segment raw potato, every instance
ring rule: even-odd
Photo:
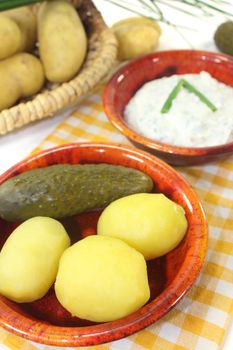
[[[47,79],[53,82],[59,83],[67,81],[74,77],[79,70],[85,58],[87,49],[87,40],[84,28],[78,14],[75,9],[71,4],[64,1],[51,1],[43,5],[39,14],[38,31],[40,56],[44,66]]]
[[[97,322],[104,322],[116,320],[130,314],[138,309],[148,301],[150,293],[147,276],[147,272],[146,263],[143,255],[122,241],[113,238],[93,235],[83,239],[66,250],[61,258],[57,277],[55,284],[55,289],[56,295],[61,304],[72,314],[81,318]]]
[[[0,59],[3,59],[13,55],[14,54],[19,50],[21,43],[21,32],[19,26],[11,19],[4,15],[0,14]]]
[[[35,217],[26,221],[16,228],[6,241],[0,253],[0,293],[10,299],[17,302],[30,302],[42,298],[47,292],[55,280],[60,257],[63,252],[70,244],[70,240],[63,226],[56,220],[46,217]]]
[[[17,51],[18,52],[22,52],[24,51],[29,52],[33,50],[37,37],[37,22],[35,14],[34,14],[30,8],[31,7],[24,6],[26,7],[21,7],[7,11],[3,11],[4,15],[8,17],[14,21],[18,26],[20,30],[21,34],[21,39],[19,47]]]
[[[0,99],[0,110],[13,106],[19,98],[30,96],[38,92],[42,88],[45,79],[42,65],[39,59],[32,55],[27,53],[18,53],[11,57],[4,60],[0,61],[0,92],[1,90]]]
[[[138,16],[134,17],[129,17],[119,21],[113,24],[113,29],[121,27],[125,25],[146,25],[151,27],[156,30],[159,34],[160,36],[162,33],[162,31],[160,26],[157,21],[146,17],[141,16]]]
[[[112,27],[113,31],[117,38],[119,46],[118,47],[118,60],[127,60],[135,58],[153,52],[158,46],[159,42],[159,38],[161,34],[161,29],[157,22],[148,18],[140,17],[134,17],[130,18],[127,18],[116,23]]]
[[[145,259],[152,259],[164,255],[176,247],[182,241],[187,229],[187,222],[184,210],[181,206],[175,203],[162,194],[153,194],[155,193],[145,194],[141,193],[128,196],[112,202],[102,213],[99,219],[96,232],[100,235],[109,236],[121,239],[136,249],[144,255]]]

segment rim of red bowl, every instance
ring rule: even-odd
[[[66,150],[71,150],[77,148],[95,148],[98,152],[119,150],[129,157],[135,157],[140,161],[150,162],[152,167],[154,164],[171,176],[177,178],[186,194],[192,206],[192,210],[196,215],[191,227],[187,230],[201,229],[195,242],[195,245],[189,246],[189,250],[183,262],[179,272],[171,283],[152,301],[134,313],[128,316],[116,321],[91,326],[79,327],[64,327],[56,326],[19,314],[5,302],[7,300],[3,297],[0,298],[0,325],[4,328],[18,335],[33,341],[49,345],[62,346],[85,346],[101,344],[122,338],[132,334],[144,328],[158,320],[177,304],[180,300],[190,289],[198,276],[203,265],[207,249],[208,231],[206,219],[202,206],[195,191],[191,188],[185,179],[173,168],[166,163],[155,156],[130,146],[125,146],[118,144],[111,144],[83,142],[81,143],[72,143],[48,149],[31,156],[13,166],[7,171],[0,176],[0,184],[8,178],[13,175],[25,165],[43,156]],[[178,278],[182,276],[181,280]]]
[[[211,61],[216,61],[230,65],[231,70],[233,73],[233,57],[225,54],[218,53],[200,50],[190,50],[183,49],[179,50],[166,50],[152,53],[131,61],[115,72],[105,86],[103,96],[103,104],[104,110],[110,122],[122,133],[127,137],[137,143],[159,152],[164,153],[173,154],[179,156],[198,156],[233,153],[233,141],[225,144],[207,147],[184,147],[163,143],[146,137],[139,134],[127,125],[122,115],[115,110],[114,103],[114,98],[117,93],[116,87],[119,81],[119,78],[125,75],[129,75],[131,70],[140,63],[144,63],[146,60],[161,59],[168,57],[174,56],[174,62],[176,57],[184,56],[192,54],[195,61],[199,58],[203,59],[207,58]]]

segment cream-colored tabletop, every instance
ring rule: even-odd
[[[233,307],[233,156],[223,161],[200,166],[181,168],[176,168],[189,182],[197,192],[204,207],[209,224],[209,248],[205,265],[198,279],[192,289],[172,311],[158,322],[135,334],[124,339],[103,345],[83,349],[98,350],[152,350],[186,350],[214,350],[218,349],[227,350],[233,349],[233,330],[231,318]],[[39,150],[74,141],[95,141],[129,143],[114,127],[110,125],[102,109],[101,98],[103,88],[99,87],[79,103],[72,112],[70,111],[19,130],[0,138],[0,174],[2,172],[34,150]],[[207,21],[192,20],[191,24],[196,31],[182,31],[194,48],[217,51],[212,39],[215,28],[224,18],[216,17]],[[34,350],[38,349],[49,350],[54,350],[58,348],[37,344],[18,337],[0,328],[0,350]],[[175,48],[187,48],[189,44],[181,35],[169,27],[163,25],[163,35],[161,39],[160,50]],[[112,11],[112,6],[100,0],[95,2],[103,14],[107,24],[111,25],[115,21],[129,15],[128,13],[117,8]]]

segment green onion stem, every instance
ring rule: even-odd
[[[161,110],[162,115],[163,114],[166,113],[170,110],[173,101],[177,96],[182,87],[186,88],[189,92],[194,93],[198,98],[199,96],[200,101],[207,105],[213,112],[217,111],[217,109],[215,105],[204,95],[191,84],[187,81],[183,79],[181,79],[177,84],[168,97],[163,106]]]
[[[11,9],[18,7],[24,6],[39,2],[46,1],[44,0],[1,0],[0,3],[0,11],[3,11]]]

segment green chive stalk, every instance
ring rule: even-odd
[[[214,112],[218,110],[217,109],[215,105],[204,95],[191,84],[188,81],[184,80],[183,81],[183,85],[189,92],[194,93],[198,98],[199,96],[200,101],[202,102]]]
[[[29,5],[39,2],[46,1],[44,0],[1,0],[0,3],[0,11],[3,11],[11,9],[18,7]]]
[[[182,87],[186,88],[190,93],[194,93],[200,100],[203,103],[214,112],[218,110],[217,109],[215,105],[203,94],[185,79],[181,79],[169,95],[163,106],[161,110],[162,115],[163,114],[167,113],[170,109],[175,98],[176,98]]]
[[[175,23],[170,21],[166,16],[166,10],[169,8],[189,16],[200,18],[205,17],[209,17],[218,14],[220,14],[229,18],[233,18],[233,4],[231,0],[104,0],[117,6],[132,12],[138,15],[150,18],[155,20],[161,22],[165,23],[174,27],[183,27],[179,23]]]
[[[161,111],[162,114],[167,113],[170,109],[172,105],[173,101],[177,96],[181,89],[184,83],[184,80],[180,80],[172,91],[169,95],[162,108]]]

